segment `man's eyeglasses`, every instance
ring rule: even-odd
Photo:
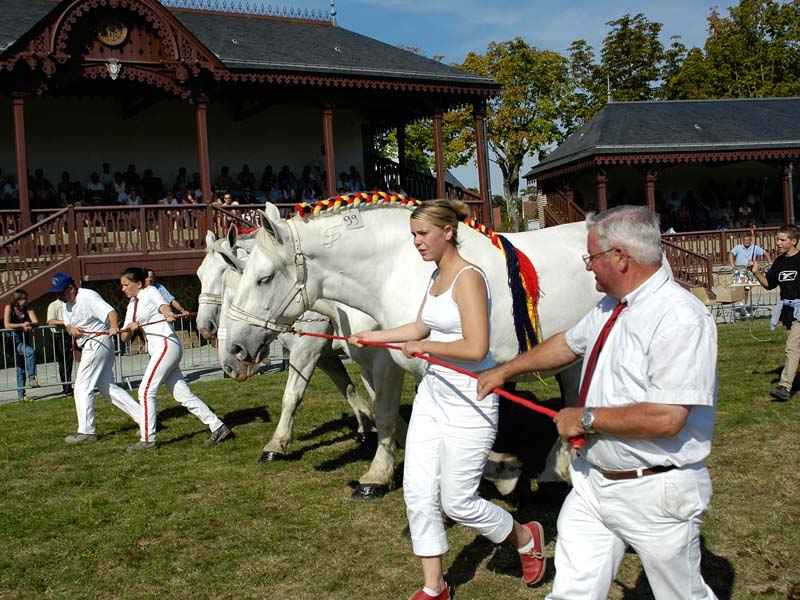
[[[592,265],[595,260],[601,256],[608,253],[613,251],[616,248],[611,248],[604,251],[594,254],[586,254],[581,257],[587,267]]]

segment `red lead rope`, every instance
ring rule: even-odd
[[[81,334],[86,335],[107,335],[110,333],[107,331],[89,331],[79,330]],[[189,313],[183,313],[175,315],[175,319],[179,319],[191,317],[197,315],[196,311]],[[168,320],[165,318],[163,319],[139,324],[140,327],[143,327],[155,324],[166,322]],[[131,330],[125,329],[120,329],[118,332],[129,331]]]
[[[537,404],[499,388],[493,388],[493,392],[515,403],[553,419],[558,412]],[[413,356],[471,377],[475,379],[479,378],[478,374],[440,360],[430,356],[414,352]],[[350,338],[334,335],[293,330],[292,332],[298,335],[304,335],[335,340],[347,341]],[[359,342],[364,345],[379,347],[402,351],[402,347],[395,345],[376,342],[363,341]],[[576,449],[582,448],[586,441],[583,437],[576,437],[569,440],[571,445]]]

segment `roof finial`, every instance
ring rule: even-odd
[[[612,103],[613,101],[611,90],[610,81],[610,77],[607,73],[607,103]]]
[[[336,1],[332,0],[330,2],[330,10],[331,22],[333,26],[337,26],[335,3],[335,2]]]

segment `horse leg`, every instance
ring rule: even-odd
[[[372,374],[375,392],[375,415],[378,434],[378,448],[369,469],[360,479],[357,487],[353,494],[353,498],[366,499],[377,499],[383,497],[387,491],[394,487],[395,454],[397,445],[398,425],[402,420],[399,414],[399,409],[403,385],[404,371],[392,361],[388,352],[380,351],[373,362]]]
[[[549,483],[570,483],[569,466],[576,457],[576,452],[571,445],[559,438],[549,452],[544,470],[538,477],[538,484]],[[566,407],[577,407],[582,365],[582,360],[574,364],[559,373],[556,377],[559,383],[562,399]]]
[[[294,415],[302,400],[312,374],[328,342],[322,339],[309,337],[297,338],[291,334],[281,334],[278,339],[289,351],[289,372],[282,400],[280,419],[271,439],[264,447],[259,462],[270,462],[285,459],[289,453],[291,444],[293,439]]]
[[[351,407],[356,417],[358,424],[358,432],[357,439],[360,444],[375,443],[377,436],[374,423],[375,419],[372,403],[363,398],[358,392],[349,374],[340,359],[338,353],[326,350],[322,355],[317,365],[332,381]]]

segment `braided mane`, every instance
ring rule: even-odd
[[[357,192],[331,197],[313,204],[307,203],[298,203],[295,207],[295,216],[303,219],[333,212],[337,210],[355,208],[362,209],[367,207],[386,206],[402,206],[412,210],[423,202],[407,197],[402,194],[373,191],[371,192]]]

